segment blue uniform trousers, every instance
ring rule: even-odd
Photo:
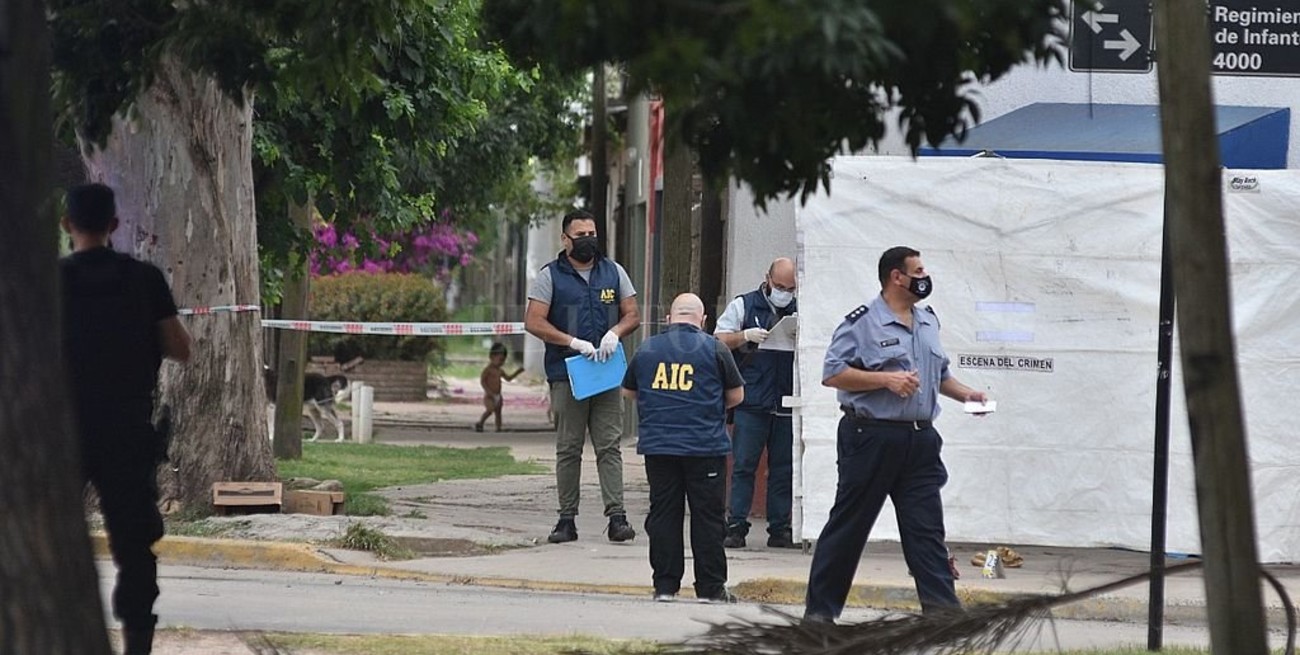
[[[725,456],[695,456],[645,455],[644,460],[650,491],[650,508],[645,523],[649,544],[655,594],[675,594],[679,591],[684,571],[683,523],[687,506],[690,510],[690,537],[694,568],[694,589],[698,598],[715,598],[723,594],[727,577],[727,565],[723,542],[725,537],[724,506],[725,484]]]
[[[750,525],[747,521],[753,500],[756,470],[763,450],[768,451],[768,469],[766,514],[769,534],[777,534],[791,528],[793,452],[792,421],[791,416],[778,416],[766,411],[750,411],[739,409],[734,413],[733,448],[733,466],[727,524],[742,529],[747,532]]]
[[[838,486],[833,508],[817,542],[809,577],[804,616],[824,620],[837,618],[842,611],[872,526],[877,518],[887,495],[895,506],[905,560],[912,573],[923,611],[960,607],[948,563],[940,490],[948,476],[940,457],[942,438],[932,426],[915,430],[911,424],[890,424],[846,416],[840,420],[837,443]]]

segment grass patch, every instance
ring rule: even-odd
[[[366,493],[358,493],[345,496],[344,513],[350,516],[388,516],[391,512],[388,500],[378,495]]]
[[[165,534],[172,536],[195,537],[207,538],[223,536],[240,527],[246,527],[246,521],[243,526],[236,522],[215,523],[205,519],[187,520],[169,517],[165,517]]]
[[[303,443],[303,459],[277,461],[281,478],[304,477],[320,480],[339,480],[348,494],[356,494],[382,488],[435,482],[444,480],[493,478],[508,475],[539,474],[547,470],[537,463],[516,461],[505,447],[486,447],[470,449],[418,446],[411,447],[380,444],[330,443]]]
[[[191,537],[217,537],[225,535],[238,527],[245,527],[237,522],[225,522],[219,523],[208,521],[212,514],[206,506],[199,506],[186,506],[179,511],[164,516],[165,533],[169,535]]]
[[[381,488],[429,483],[445,480],[494,478],[509,475],[537,474],[546,472],[546,468],[536,463],[515,461],[506,447],[490,447],[467,449],[426,446],[409,447],[378,444],[328,444],[304,442],[303,457],[298,460],[278,460],[279,475],[283,478],[308,478],[341,481],[346,493],[345,512],[352,516],[388,515],[390,511],[386,499],[366,492]]]
[[[411,510],[399,516],[402,518],[419,519],[427,519],[428,515],[424,512],[418,509],[411,509]]]
[[[402,545],[391,537],[379,530],[357,523],[350,523],[344,535],[336,540],[332,541],[332,545],[342,548],[373,553],[381,559],[386,560],[403,560],[415,558],[415,552]]]
[[[466,380],[477,380],[482,372],[483,367],[486,363],[486,356],[483,364],[476,364],[460,362],[450,362],[440,366],[434,366],[430,368],[430,374],[434,376],[438,376],[444,379],[448,378]]]
[[[414,636],[383,635],[379,636],[357,635],[276,634],[266,635],[270,642],[278,648],[299,651],[306,650],[334,655],[459,655],[470,653],[485,655],[556,655],[578,651],[609,655],[650,655],[660,652],[660,648],[651,641],[623,641],[581,636],[563,637],[536,637],[532,636],[490,637],[442,635]]]

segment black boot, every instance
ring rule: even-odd
[[[635,538],[636,532],[628,522],[625,514],[615,514],[610,516],[607,531],[607,537],[612,542],[622,542],[631,540]]]
[[[562,516],[557,523],[548,537],[549,543],[561,543],[575,541],[579,538],[574,518]]]
[[[800,548],[801,544],[795,543],[792,538],[792,530],[788,527],[769,534],[767,545],[771,548],[784,548],[789,549],[796,548]]]
[[[146,627],[123,627],[124,649],[123,655],[151,655],[152,651],[152,644],[155,628],[151,625]]]
[[[728,526],[726,536],[723,543],[725,548],[742,548],[746,547],[746,538],[748,530],[742,523]]]

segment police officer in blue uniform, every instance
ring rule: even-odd
[[[724,544],[729,548],[744,548],[750,525],[748,520],[754,493],[756,473],[761,455],[766,449],[768,458],[766,509],[769,547],[794,548],[791,527],[793,455],[792,411],[782,406],[782,398],[793,394],[794,352],[759,349],[778,320],[797,313],[795,264],[786,257],[772,261],[761,287],[732,299],[719,318],[713,334],[731,349],[746,382],[745,399],[734,413],[732,480],[728,511],[728,533]]]
[[[703,330],[705,308],[697,295],[687,293],[676,297],[671,307],[666,331],[645,341],[633,357],[623,381],[623,394],[637,403],[639,422],[638,452],[643,455],[650,489],[650,508],[646,523],[656,602],[675,601],[684,572],[683,521],[687,502],[691,513],[690,528],[696,598],[706,602],[722,603],[735,602],[735,596],[726,589],[727,565],[723,543],[725,532],[724,512],[726,457],[731,448],[725,429],[725,411],[741,402],[745,394],[744,383],[729,349]]]
[[[831,622],[841,613],[868,536],[887,496],[894,503],[905,559],[914,579],[922,609],[926,612],[959,607],[946,545],[940,490],[948,476],[940,456],[942,441],[931,422],[939,414],[938,395],[961,401],[986,401],[985,394],[958,381],[949,371],[949,360],[939,342],[939,320],[931,307],[916,307],[934,288],[917,250],[900,246],[884,251],[877,266],[882,293],[871,302],[852,311],[835,331],[824,361],[823,384],[837,389],[843,415],[838,427],[838,483],[834,505],[815,547],[806,598],[805,619]]]
[[[625,269],[600,253],[594,215],[579,209],[564,216],[562,227],[565,250],[539,271],[528,294],[525,329],[545,343],[544,365],[550,388],[551,408],[557,418],[556,473],[559,520],[549,536],[550,543],[570,542],[579,538],[575,521],[578,511],[583,447],[589,433],[596,459],[605,516],[609,518],[606,535],[613,542],[632,540],[636,533],[627,520],[623,492],[621,441],[623,422],[623,405],[617,388],[579,401],[573,395],[564,359],[577,354],[602,362],[615,352],[621,339],[640,327],[635,291]]]

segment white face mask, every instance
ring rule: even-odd
[[[778,308],[785,308],[794,300],[794,292],[771,288],[768,298],[772,305]]]

